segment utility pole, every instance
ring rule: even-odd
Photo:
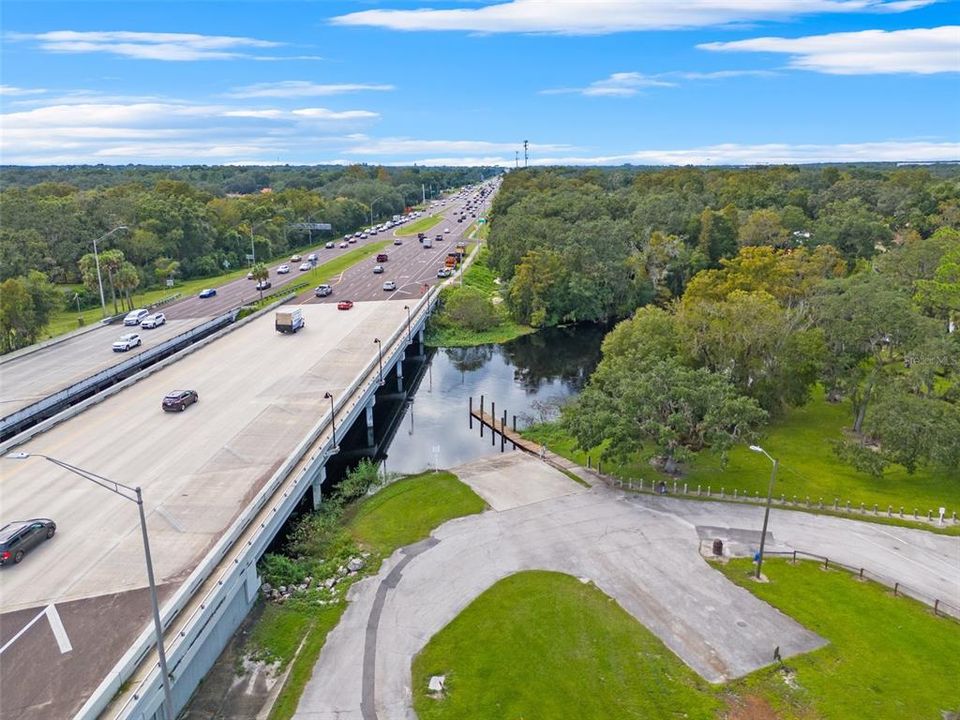
[[[524,148],[524,167],[526,168],[528,165],[528,141],[524,140],[523,144]]]
[[[424,205],[426,200],[425,189],[425,184],[421,183],[422,195],[422,202]]]
[[[519,167],[519,150],[515,151],[515,166],[518,170]]]

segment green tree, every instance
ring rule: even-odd
[[[872,211],[862,199],[856,198],[829,204],[818,217],[813,234],[813,240],[818,244],[830,244],[850,261],[859,258],[870,258],[875,254],[877,246],[888,246],[894,234],[877,214]]]
[[[132,297],[132,293],[140,284],[140,275],[136,268],[132,263],[124,261],[116,272],[114,279],[114,283],[122,298],[125,302],[127,310],[133,310],[134,308]]]
[[[919,305],[935,316],[945,320],[949,331],[954,333],[960,313],[960,244],[942,256],[931,280],[921,279],[916,281],[914,299]]]
[[[261,286],[259,291],[261,301],[263,298],[263,293],[262,282],[269,278],[269,269],[265,263],[258,263],[253,266],[251,272],[252,278]]]
[[[469,286],[460,288],[451,288],[444,293],[444,302],[440,322],[450,325],[464,328],[476,332],[486,331],[498,325],[501,320],[495,307],[489,300],[482,291]]]
[[[741,396],[727,380],[707,370],[686,368],[674,359],[657,361],[646,368],[635,369],[624,366],[606,374],[597,382],[591,381],[579,398],[564,410],[563,422],[582,448],[593,448],[608,439],[608,456],[624,459],[650,443],[667,471],[675,470],[676,463],[689,458],[692,453],[708,447],[723,455],[735,442],[751,439],[767,416],[754,399]]]
[[[751,213],[739,229],[739,242],[741,246],[765,246],[781,248],[787,245],[790,236],[788,230],[782,225],[780,214],[773,209],[760,209]]]
[[[700,229],[698,243],[699,250],[715,264],[721,259],[734,256],[737,251],[737,238],[738,228],[736,207],[728,206],[719,212],[705,208],[700,217]]]
[[[0,285],[0,348],[4,353],[27,346],[35,342],[48,322],[52,313],[60,304],[60,295],[44,274],[38,271],[32,270],[24,277],[9,278]]]

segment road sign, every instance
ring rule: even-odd
[[[329,223],[293,223],[288,226],[289,227],[296,230],[319,231],[328,231],[332,229],[332,225]]]

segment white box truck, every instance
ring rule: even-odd
[[[281,310],[276,313],[275,324],[275,328],[278,332],[285,333],[295,333],[305,325],[301,308],[297,308],[290,310]]]

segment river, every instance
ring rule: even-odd
[[[482,393],[488,407],[493,400],[499,417],[506,409],[509,423],[516,414],[518,428],[550,415],[557,406],[580,391],[600,360],[600,345],[608,327],[596,325],[545,329],[501,345],[485,345],[467,348],[439,348],[430,358],[422,381],[414,397],[406,404],[397,432],[386,451],[386,470],[391,473],[416,473],[427,469],[450,467],[499,451],[499,445],[491,446],[488,434],[481,440],[477,423],[470,431],[468,420],[468,403],[471,396],[477,404]]]

